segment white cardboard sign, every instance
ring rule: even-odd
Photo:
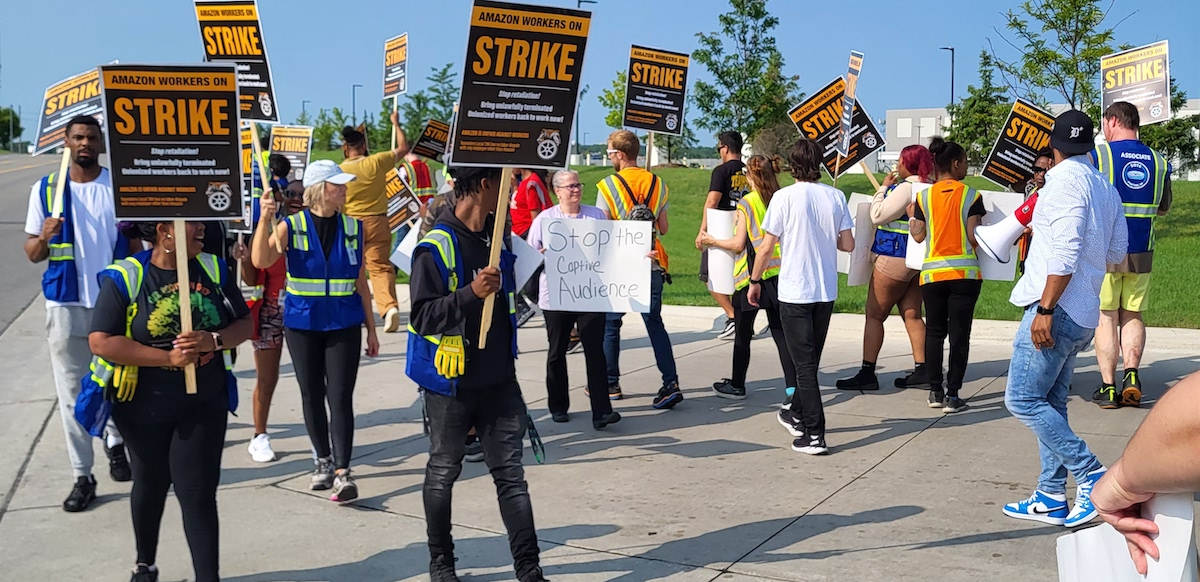
[[[858,286],[865,285],[870,281],[872,266],[870,259],[870,252],[876,229],[870,218],[870,205],[872,197],[864,194],[854,193],[849,196],[847,205],[853,220],[852,234],[856,242],[854,251],[850,253],[839,250],[837,256],[837,272],[848,275],[847,286]],[[860,223],[866,228],[859,228]],[[865,211],[861,208],[865,203]]]
[[[710,290],[717,293],[732,295],[735,290],[735,283],[733,273],[736,260],[736,256],[728,251],[711,246],[708,250],[709,284]],[[706,209],[707,225],[708,232],[715,240],[726,240],[734,237],[734,219],[737,211],[713,209]]]
[[[1024,201],[1024,195],[1019,193],[987,191],[980,191],[987,213],[982,220],[982,225],[990,225],[999,222],[1017,209]],[[1004,281],[1012,281],[1016,274],[1016,256],[1006,264],[1000,263],[981,252],[977,252],[983,280]],[[915,241],[910,235],[907,247],[906,264],[911,269],[920,270],[924,260],[926,244]],[[929,188],[930,184],[914,184],[914,199],[919,192]]]
[[[645,221],[608,221],[554,219],[542,221],[545,262],[550,309],[558,311],[591,312],[649,313],[651,300],[651,259],[647,256],[652,250],[651,222]]]

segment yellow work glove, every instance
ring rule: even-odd
[[[129,402],[134,397],[138,379],[138,366],[115,366],[113,379],[112,381],[116,391],[117,402]]]
[[[439,375],[452,380],[463,374],[465,370],[465,353],[462,336],[443,336],[441,340],[435,356],[435,366]]]

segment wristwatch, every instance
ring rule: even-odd
[[[220,351],[224,349],[223,342],[222,338],[220,334],[216,332],[210,332],[213,339],[214,345],[214,351]]]
[[[749,281],[750,284],[761,284],[762,282],[762,280],[761,279],[757,280],[751,279]]]
[[[1052,315],[1055,311],[1057,307],[1045,308],[1039,303],[1037,306],[1037,315]]]

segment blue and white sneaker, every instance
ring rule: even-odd
[[[1077,483],[1077,487],[1075,503],[1065,521],[1064,525],[1069,528],[1073,528],[1086,524],[1098,516],[1098,512],[1090,498],[1093,487],[1106,473],[1107,468],[1102,468],[1088,474],[1085,481]]]
[[[1026,500],[1005,505],[1002,510],[1005,515],[1019,519],[1035,521],[1058,526],[1064,525],[1068,515],[1068,508],[1065,495],[1048,494],[1036,489],[1034,494]]]

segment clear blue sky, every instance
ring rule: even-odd
[[[799,75],[802,90],[810,93],[845,71],[851,48],[866,53],[858,97],[874,118],[883,118],[886,109],[941,106],[949,101],[949,57],[939,46],[957,48],[956,92],[960,98],[977,79],[977,57],[989,38],[1003,46],[993,27],[1003,27],[1002,11],[1018,5],[1018,0],[910,0],[906,2],[863,0],[853,3],[771,0],[768,6],[782,22],[774,32],[789,74]],[[428,68],[451,62],[460,70],[464,60],[470,0],[405,1],[383,0],[258,0],[283,119],[290,122],[301,110],[301,100],[310,100],[309,111],[335,106],[350,110],[352,84],[359,83],[358,108],[377,112],[382,89],[383,40],[407,30],[410,36],[410,92],[423,88]],[[31,137],[44,88],[65,77],[116,58],[125,63],[181,63],[201,60],[202,48],[191,0],[122,0],[118,3],[75,0],[7,1],[0,23],[0,104],[21,105],[27,138]],[[600,142],[608,133],[596,96],[627,66],[630,43],[684,52],[697,48],[695,32],[718,30],[717,15],[730,9],[727,0],[601,0],[590,6],[594,16],[585,61],[584,83],[591,87],[583,103],[581,125],[588,143]],[[1200,3],[1195,0],[1116,0],[1111,14],[1112,22],[1131,14],[1117,29],[1117,43],[1144,44],[1167,38],[1171,44],[1171,72],[1190,97],[1200,97]],[[542,4],[574,7],[576,0],[540,0]],[[692,79],[709,76],[700,66],[692,64]]]

